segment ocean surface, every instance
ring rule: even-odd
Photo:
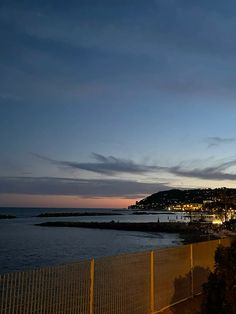
[[[159,212],[155,212],[155,215],[133,215],[132,210],[102,209],[62,209],[28,208],[0,208],[0,214],[12,214],[18,218],[12,219],[4,219],[0,220],[0,274],[16,271],[23,271],[40,267],[56,265],[105,256],[109,256],[140,251],[152,250],[180,245],[182,241],[178,234],[158,233],[151,233],[131,231],[108,230],[77,228],[56,227],[58,228],[36,226],[34,224],[49,221],[105,221],[138,222],[167,221],[173,220],[186,219],[181,213]],[[38,218],[37,215],[46,212],[101,212],[112,213],[112,215],[106,216],[99,216],[48,218]]]

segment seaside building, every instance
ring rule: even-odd
[[[176,204],[170,205],[168,209],[175,211],[198,211],[202,210],[202,206],[204,206],[200,203],[185,203],[181,204]]]

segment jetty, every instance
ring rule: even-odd
[[[10,215],[0,214],[0,219],[12,219],[17,217],[13,215]]]
[[[107,222],[83,222],[79,221],[75,222],[67,221],[49,221],[51,222],[46,222],[35,224],[36,226],[47,227],[68,227],[81,228],[102,229],[117,230],[146,232],[157,233],[163,232],[168,233],[178,233],[182,239],[184,244],[191,243],[213,239],[222,238],[218,230],[215,230],[213,225],[209,224],[190,223],[172,222],[157,222],[141,223],[117,222],[113,221]]]
[[[57,212],[53,213],[42,213],[36,216],[37,217],[43,218],[52,217],[72,217],[93,216],[106,216],[123,215],[120,213],[115,213],[117,214],[111,213],[107,213],[89,212],[90,213],[86,212],[81,213],[75,212],[71,212],[69,213],[65,212],[63,213]]]

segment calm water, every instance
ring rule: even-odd
[[[75,228],[55,228],[34,226],[35,223],[60,220],[67,221],[109,221],[113,220],[118,221],[148,222],[155,221],[166,221],[180,218],[180,213],[177,217],[171,213],[150,215],[132,215],[132,211],[123,210],[101,209],[20,209],[6,209],[0,208],[0,214],[12,214],[18,217],[15,219],[5,220],[0,220],[0,273],[31,269],[36,267],[54,265],[103,256],[132,252],[156,249],[166,247],[175,246],[181,244],[181,240],[178,234],[158,233],[151,233],[127,231],[107,230]],[[86,212],[108,212],[115,215],[109,216],[49,218],[38,218],[34,216],[44,212]],[[122,213],[121,216],[115,214]]]

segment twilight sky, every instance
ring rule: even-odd
[[[124,207],[154,192],[175,187],[180,188],[209,187],[236,187],[236,73],[236,3],[232,0],[198,0],[63,0],[13,1],[1,0],[0,5],[0,151],[0,206],[98,207]]]

